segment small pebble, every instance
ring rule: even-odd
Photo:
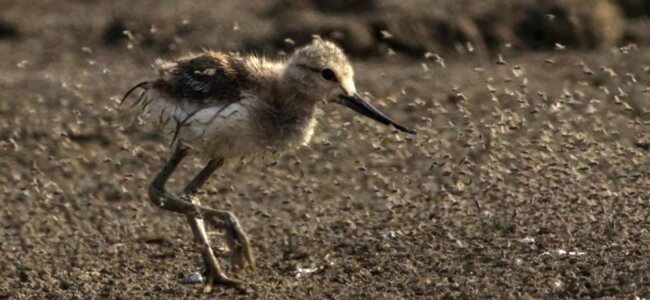
[[[17,195],[17,199],[22,202],[27,201],[31,198],[31,195],[29,191],[22,191]]]
[[[182,280],[182,283],[185,284],[198,284],[203,283],[204,280],[202,275],[198,272],[192,272]]]

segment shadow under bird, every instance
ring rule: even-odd
[[[248,266],[254,268],[255,262],[248,237],[233,213],[201,206],[196,195],[197,191],[216,170],[228,159],[258,154],[273,149],[282,149],[307,144],[312,137],[316,121],[316,109],[321,103],[334,102],[348,107],[369,118],[411,134],[416,132],[395,122],[357,93],[353,79],[354,73],[349,61],[341,49],[331,42],[316,38],[309,44],[298,49],[285,61],[273,61],[254,56],[242,56],[217,52],[208,52],[171,61],[158,60],[155,64],[160,77],[140,83],[129,90],[123,98],[122,103],[136,90],[142,91],[132,105],[139,108],[140,115],[154,119],[163,126],[173,119],[175,126],[172,141],[175,151],[148,188],[150,201],[161,208],[185,215],[192,229],[196,241],[201,248],[207,274],[205,292],[209,291],[217,284],[240,287],[244,282],[225,276],[214,254],[205,227],[205,222],[226,232],[225,237],[234,266],[241,268]],[[166,182],[182,160],[193,152],[199,153],[210,161],[185,187],[181,196],[168,192],[165,188]]]

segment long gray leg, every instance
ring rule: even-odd
[[[223,159],[213,160],[187,185],[183,192],[190,198],[188,202],[165,190],[165,184],[180,162],[187,156],[189,149],[183,146],[179,146],[170,159],[158,174],[149,188],[149,194],[151,202],[164,209],[187,215],[190,224],[196,240],[201,247],[208,274],[208,279],[205,290],[207,293],[211,290],[214,284],[221,284],[235,286],[241,286],[241,282],[227,277],[222,271],[210,246],[209,239],[206,232],[203,218],[215,226],[226,230],[227,241],[233,254],[234,262],[242,268],[246,263],[254,268],[254,261],[248,239],[235,216],[231,212],[216,210],[200,206],[197,198],[193,197],[198,189],[202,186],[212,173],[223,164]]]

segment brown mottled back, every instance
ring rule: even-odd
[[[208,53],[179,61],[174,65],[162,71],[168,75],[164,78],[156,80],[153,84],[155,88],[169,95],[173,99],[180,99],[191,102],[197,101],[204,102],[218,101],[229,102],[235,102],[239,100],[241,90],[251,85],[247,71],[244,66],[242,58],[237,56],[229,55],[217,52],[218,53]]]

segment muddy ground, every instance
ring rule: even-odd
[[[481,7],[482,1],[395,1],[411,9],[387,9],[382,1],[352,1],[356,7],[345,7],[345,2],[298,1],[294,8],[285,1],[246,2],[174,1],[3,1],[0,6],[0,298],[177,298],[210,297],[275,299],[570,298],[619,298],[650,297],[650,158],[650,49],[644,41],[647,7],[640,1],[609,2],[588,7],[606,7],[592,18],[564,12],[559,0],[539,22],[566,22],[558,28],[525,23],[501,24],[518,18]],[[233,162],[211,179],[201,198],[208,206],[234,211],[252,239],[259,268],[233,273],[217,231],[212,235],[223,264],[231,275],[249,282],[246,293],[224,288],[203,296],[200,285],[183,284],[184,277],[203,268],[184,218],[151,206],[146,195],[147,185],[169,155],[169,136],[146,125],[129,124],[129,112],[117,106],[119,97],[133,84],[153,76],[151,61],[205,48],[262,52],[276,57],[314,32],[336,38],[353,56],[359,89],[372,93],[378,106],[400,121],[419,130],[414,138],[368,121],[338,107],[326,107],[312,146],[241,166]],[[177,189],[202,167],[203,160],[187,161],[171,184]],[[424,14],[401,26],[394,18],[420,12]],[[565,29],[576,21],[597,26]],[[315,22],[300,27],[302,18]],[[479,12],[501,17],[486,19]]]

